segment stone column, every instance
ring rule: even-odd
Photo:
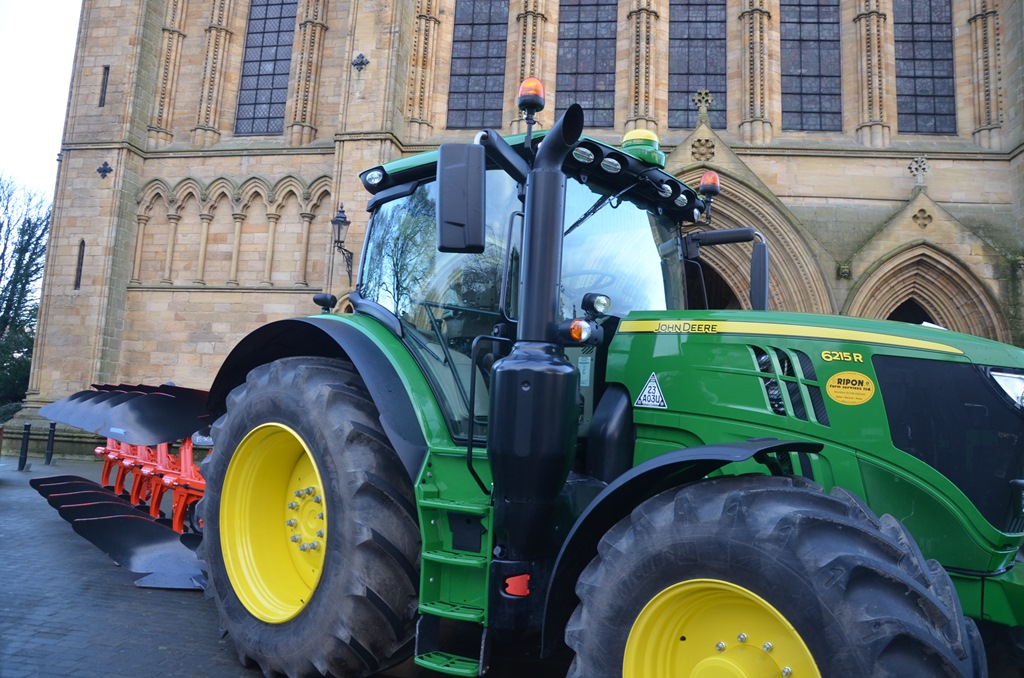
[[[307,275],[308,257],[309,242],[311,227],[311,223],[315,216],[313,213],[303,212],[300,216],[303,222],[300,249],[300,256],[299,273],[298,277],[295,281],[295,286],[308,287]]]
[[[883,148],[890,145],[890,126],[887,121],[885,105],[888,83],[886,75],[886,60],[884,51],[887,17],[881,10],[881,0],[858,0],[860,11],[854,18],[858,41],[858,66],[860,101],[857,135],[861,144],[876,148]]]
[[[1000,82],[1001,78],[1000,63],[1001,51],[999,16],[994,6],[993,0],[973,0],[972,5],[973,16],[969,20],[971,29],[973,60],[973,86],[975,119],[974,140],[979,146],[989,149],[999,149],[1001,145],[1001,134],[1002,116]]]
[[[656,70],[661,64],[655,32],[659,16],[655,6],[655,0],[631,0],[628,16],[630,33],[630,52],[634,60],[630,72],[628,89],[629,105],[625,129],[647,129],[657,132],[659,126],[656,116],[655,97]]]
[[[230,286],[239,286],[238,276],[239,260],[241,240],[241,233],[242,225],[246,215],[243,213],[233,213],[234,225],[234,234],[232,252],[232,256],[229,279],[225,283]]]
[[[233,0],[216,0],[213,5],[209,27],[206,30],[207,38],[199,105],[196,124],[192,131],[192,145],[202,148],[216,144],[220,137],[221,109],[224,77],[222,71],[226,61],[231,31],[227,28],[232,10]]]
[[[280,218],[280,214],[268,212],[266,216],[268,221],[268,237],[265,258],[263,278],[259,284],[266,286],[272,286],[272,269],[275,246],[277,224]]]
[[[150,123],[148,127],[148,144],[151,149],[163,147],[170,143],[173,136],[171,132],[172,118],[179,68],[181,49],[185,36],[183,29],[188,0],[168,0],[164,24],[161,37],[161,50],[162,58],[158,74],[158,83]]]
[[[199,252],[196,267],[196,275],[193,284],[205,285],[205,264],[208,241],[209,228],[213,218],[213,214],[204,212],[199,214],[201,221],[201,231],[199,247]]]
[[[510,85],[513,92],[513,102],[522,81],[529,77],[536,77],[550,90],[554,80],[554,73],[546,73],[544,69],[546,63],[544,57],[545,38],[544,33],[548,22],[547,7],[548,0],[518,0],[519,11],[515,13],[515,24],[510,27],[510,35],[515,35],[515,42],[509,41],[510,46],[515,50],[516,78]],[[510,129],[514,133],[521,133],[526,131],[525,122],[520,118],[513,118]],[[553,100],[549,91],[548,109],[553,111]],[[514,12],[510,4],[510,16]]]
[[[168,233],[168,240],[166,245],[164,270],[161,284],[168,285],[173,284],[172,273],[174,250],[178,224],[180,221],[180,215],[171,213],[167,215],[169,224]]]
[[[416,27],[413,39],[407,111],[415,139],[423,139],[429,137],[433,130],[431,111],[433,102],[433,93],[434,74],[437,69],[436,56],[437,34],[440,23],[438,15],[438,0],[417,0]]]
[[[291,146],[303,145],[312,142],[316,134],[315,124],[317,95],[323,52],[324,34],[327,29],[326,22],[327,0],[302,0],[299,14],[298,45],[294,70],[296,74],[292,91],[291,114],[292,121],[289,127],[288,141]]]
[[[771,141],[773,132],[769,114],[769,34],[772,14],[765,8],[765,0],[742,0],[744,9],[739,16],[743,33],[742,45],[743,61],[742,73],[745,102],[739,129],[744,142],[752,144],[766,144]]]
[[[136,216],[137,228],[137,237],[135,249],[135,257],[132,275],[129,281],[130,285],[141,285],[141,267],[143,252],[143,243],[145,234],[146,226],[150,218],[148,215],[141,214]]]

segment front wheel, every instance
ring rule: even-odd
[[[222,626],[231,635],[243,665],[256,662],[266,675],[359,677],[371,675],[409,654],[417,605],[419,537],[411,481],[380,425],[377,410],[358,374],[349,363],[319,358],[286,358],[254,369],[228,399],[227,414],[214,425],[215,452],[202,463],[207,490],[199,508],[205,527],[200,554],[208,563],[210,588],[217,604]]]
[[[935,561],[925,561],[904,527],[888,515],[878,521],[856,497],[838,488],[828,495],[804,479],[745,476],[703,481],[650,498],[609,531],[599,544],[599,554],[578,579],[579,604],[566,629],[566,641],[577,655],[568,675],[573,678],[678,676],[695,677],[931,677],[984,676],[984,654],[973,621],[964,618],[949,577]]]

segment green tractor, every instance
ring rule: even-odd
[[[618,148],[582,136],[584,112],[575,104],[543,135],[531,132],[542,94],[521,95],[528,132],[507,140],[486,129],[470,144],[457,144],[369,169],[361,175],[371,214],[350,314],[331,313],[337,299],[319,294],[320,315],[271,323],[251,333],[229,354],[206,400],[215,448],[200,469],[207,485],[198,509],[210,591],[243,662],[255,662],[268,675],[371,676],[412,656],[416,664],[450,676],[483,676],[511,643],[545,655],[572,650],[571,677],[742,676],[975,676],[1020,674],[1024,599],[1024,350],[940,329],[881,321],[767,311],[767,253],[755,229],[713,229],[707,222],[717,185],[712,176],[696,191],[668,173],[653,134],[633,134]],[[753,240],[751,312],[703,309],[700,249]]]

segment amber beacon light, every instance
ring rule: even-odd
[[[528,77],[521,84],[518,93],[517,103],[518,107],[524,114],[529,115],[535,114],[545,108],[545,93],[543,84],[539,79],[532,77]]]

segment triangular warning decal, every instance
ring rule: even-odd
[[[637,407],[642,407],[667,409],[667,405],[655,373],[652,373],[639,395],[634,404]]]

